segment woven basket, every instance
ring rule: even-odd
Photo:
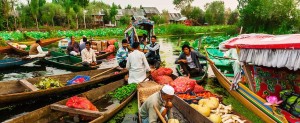
[[[157,92],[160,90],[161,90],[162,86],[162,85],[157,84],[156,82],[151,82],[152,81],[148,82],[144,82],[139,84],[138,87],[138,91],[140,102],[143,103],[148,97]]]

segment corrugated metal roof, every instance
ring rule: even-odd
[[[170,20],[176,21],[182,18],[182,15],[179,13],[169,13],[169,20]]]
[[[156,7],[143,7],[144,10],[146,14],[159,14],[160,13]]]

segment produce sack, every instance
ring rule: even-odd
[[[193,91],[196,84],[196,80],[191,79],[187,77],[177,77],[179,78],[175,79],[173,83],[174,83],[174,86],[173,86],[175,90],[175,92],[180,93],[184,93],[188,91]]]
[[[193,91],[195,93],[199,93],[205,90],[204,89],[202,86],[201,86],[197,84],[196,84]]]
[[[68,81],[67,80],[67,85],[78,84],[84,83],[85,82],[90,81],[90,76],[78,75],[76,76],[72,79]]]
[[[85,109],[86,110],[98,111],[98,110],[86,97],[82,97],[74,96],[70,98],[69,99],[66,103],[66,107],[67,106],[71,108]]]
[[[281,105],[283,108],[284,109],[295,116],[299,118],[300,116],[300,95],[292,92],[291,90],[285,90],[280,92],[280,97],[283,101],[283,103]]]
[[[166,68],[162,67],[152,72],[151,75],[154,80],[157,81],[157,77],[159,76],[163,76],[164,75],[168,76],[172,75],[173,71],[171,68]]]
[[[157,77],[157,81],[155,81],[159,84],[163,85],[168,84],[168,85],[173,82],[173,80],[170,76],[162,75],[164,76],[159,76]]]

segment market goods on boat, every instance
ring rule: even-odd
[[[8,58],[6,59],[0,60],[0,68],[7,68],[20,66],[34,61],[39,60],[35,58],[31,59],[14,58]]]
[[[17,53],[23,55],[29,55],[29,52],[30,46],[25,45],[21,45],[17,43],[10,43],[12,42],[6,44],[8,45]],[[49,39],[41,40],[41,45],[40,43],[41,47],[42,47],[46,46],[57,41],[61,40],[63,38],[53,38]],[[43,50],[48,50],[45,48],[43,48]]]
[[[114,68],[110,68],[112,69],[95,70],[79,72],[76,72],[68,74],[49,76],[47,78],[55,79],[60,81],[62,85],[66,85],[68,81],[78,75],[83,75],[92,77],[93,78],[89,81],[79,84],[74,84],[66,86],[53,88],[46,89],[42,90],[35,87],[34,85],[41,81],[44,77],[31,78],[27,79],[19,80],[8,81],[0,82],[0,104],[12,103],[13,102],[29,99],[33,99],[39,97],[52,94],[65,93],[69,92],[70,91],[75,90],[89,86],[95,85],[104,81],[108,79],[113,78],[120,77],[128,73],[129,72],[125,70],[118,72],[120,73],[115,74],[115,72],[120,70],[118,70]]]
[[[52,88],[63,87],[63,85],[60,81],[55,79],[56,78],[42,78],[41,81],[40,81],[34,85],[39,89],[47,89]]]
[[[121,87],[125,84],[124,80],[119,80],[103,86],[102,86],[80,94],[71,98],[60,101],[36,110],[25,114],[21,116],[5,121],[5,123],[12,123],[19,122],[17,123],[40,122],[82,122],[101,123],[106,121],[110,119],[115,114],[129,103],[131,99],[135,96],[135,90],[128,96],[119,102],[114,101],[108,96],[110,92],[112,92],[117,89]]]
[[[107,58],[109,55],[113,54],[113,52],[101,52],[96,54],[96,59],[99,60]],[[62,51],[51,51],[50,53],[52,57],[66,56],[68,54],[66,54]],[[81,56],[73,56],[79,58],[81,59]]]
[[[233,83],[231,82],[229,77],[224,76],[224,74],[217,69],[219,69],[214,63],[210,63],[211,68],[222,86],[234,97],[264,120],[266,122],[279,122],[283,123],[288,122],[294,123],[300,121],[298,117],[293,116],[290,112],[284,110],[279,107],[276,107],[278,104],[284,107],[284,103],[280,104],[280,98],[279,93],[285,90],[285,89],[289,89],[298,94],[296,83],[298,83],[297,79],[298,69],[299,68],[295,59],[297,57],[289,57],[298,54],[299,44],[298,40],[300,36],[296,34],[292,35],[282,35],[278,36],[261,34],[246,34],[230,39],[225,44],[224,42],[226,48],[237,48],[240,54],[239,59],[244,65],[243,69],[244,73],[247,78],[247,86],[241,83]],[[239,85],[235,90],[231,90],[232,84]],[[267,99],[273,96],[276,100]]]
[[[193,108],[187,103],[183,100],[178,97],[179,96],[174,96],[173,101],[172,99],[173,107],[173,108],[180,109],[179,111],[182,115],[184,117],[180,117],[183,118],[189,122],[200,123],[211,123],[211,121],[210,120],[206,118]],[[137,96],[138,94],[138,107],[140,107],[145,100],[150,96],[156,92],[157,92],[162,89],[162,85],[157,84],[156,82],[152,82],[148,81],[149,82],[145,82],[139,83],[138,88],[137,86],[138,91]],[[165,119],[163,118],[159,112],[157,112],[157,116],[158,115],[160,120],[164,123],[166,123]],[[171,119],[175,119],[182,120],[182,119],[174,117],[174,118]],[[141,118],[139,114],[140,123],[141,122]]]

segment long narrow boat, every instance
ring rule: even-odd
[[[104,53],[97,55],[96,58],[98,60],[104,59],[108,57],[110,55],[114,53],[112,52],[104,52]],[[57,51],[51,51],[51,56],[54,57],[62,56],[67,55],[65,53]],[[75,56],[79,58],[81,57],[79,56]]]
[[[46,89],[42,90],[35,87],[34,84],[38,83],[38,82],[45,77],[42,77],[32,78],[21,80],[6,81],[0,82],[0,104],[5,104],[18,101],[37,98],[43,96],[54,94],[66,93],[70,91],[86,87],[95,85],[105,81],[106,80],[112,78],[120,77],[128,73],[126,70],[120,71],[115,68],[110,68],[112,69],[95,70],[79,72],[71,73],[69,74],[57,75],[46,77],[48,78],[52,78],[58,80],[64,85],[66,85],[67,81],[72,79],[73,78],[78,75],[83,75],[92,77],[95,76],[89,81],[85,82],[81,84],[74,84],[66,86],[54,88]],[[119,72],[120,73],[115,73],[115,72]]]
[[[38,59],[28,59],[14,58],[9,58],[7,59],[0,60],[0,67],[1,69],[6,68],[14,67],[26,64],[34,61]]]
[[[81,58],[75,56],[67,55],[63,55],[65,56],[61,56],[49,58],[45,58],[41,61],[47,64],[58,68],[65,69],[71,71],[80,71],[93,70],[98,68],[98,66],[94,66],[90,67],[88,66],[84,66],[80,63],[82,62]]]
[[[77,96],[84,97],[85,97],[95,105],[99,111],[93,111],[80,109],[70,108],[66,106],[65,106],[68,99],[63,100],[55,103],[36,110],[15,118],[5,121],[5,123],[29,123],[38,122],[42,123],[53,122],[61,122],[63,118],[64,120],[65,118],[66,120],[70,113],[72,114],[85,116],[91,118],[93,118],[92,119],[91,123],[102,123],[108,120],[109,119],[120,110],[129,103],[131,99],[135,96],[136,92],[135,90],[130,96],[129,96],[120,103],[110,102],[106,102],[108,101],[106,98],[107,94],[111,92],[124,85],[125,84],[124,80],[119,80],[103,86],[91,90],[80,94]]]
[[[211,121],[205,117],[193,108],[187,103],[183,100],[176,96],[175,96],[172,101],[174,107],[181,113],[185,120],[191,123],[211,123]],[[138,108],[139,106],[139,109],[142,104],[148,97],[157,92],[162,88],[162,85],[157,84],[156,82],[143,82],[138,84],[138,93],[137,91],[138,98]],[[160,110],[161,109],[157,109],[156,112],[159,117],[160,120],[164,123],[166,123],[167,122],[163,119],[158,110]],[[141,118],[139,113],[139,122],[141,123]],[[174,119],[177,119],[177,117],[174,117]]]
[[[29,53],[29,47],[28,47],[25,49],[20,49],[14,46],[13,43],[8,43],[6,44],[12,48],[10,49],[12,49],[19,54],[24,55],[28,55]],[[49,39],[41,40],[41,46],[43,47],[55,42],[60,40],[63,38],[53,38]],[[42,49],[45,50],[47,49]]]
[[[11,47],[9,46],[0,46],[0,53],[6,53],[10,51],[11,49]]]
[[[225,76],[230,77],[234,77],[233,72],[232,63],[230,59],[228,59],[224,58],[224,53],[218,49],[216,48],[206,48],[207,53],[209,58],[211,58],[211,59],[214,63],[217,68],[221,70],[221,72],[223,72]]]
[[[245,48],[245,50],[240,52],[240,56],[239,60],[244,62],[245,66],[243,68],[246,75],[248,79],[248,87],[242,83],[238,83],[239,88],[235,90],[230,90],[232,82],[229,80],[233,79],[225,76],[214,63],[210,62],[210,65],[212,69],[220,84],[234,97],[238,100],[249,109],[251,110],[266,122],[275,122],[279,123],[292,122],[299,122],[299,119],[289,114],[288,112],[274,106],[270,106],[263,104],[267,102],[266,100],[253,91],[254,89],[253,80],[253,76],[257,75],[251,75],[251,71],[248,63],[251,62],[251,66],[255,66],[257,61],[261,62],[259,66],[264,66],[266,65],[261,63],[268,63],[271,61],[265,62],[266,58],[267,59],[271,60],[269,56],[261,57],[265,60],[257,60],[265,51],[278,52],[277,54],[282,51],[291,52],[295,52],[295,48],[296,49],[300,48],[297,39],[299,39],[299,35],[283,35],[278,37],[271,35],[261,35],[263,36],[255,35],[241,35],[241,36],[231,39],[224,45],[228,48]],[[278,58],[273,55],[275,54],[269,53],[273,58]],[[249,52],[251,49],[251,53]]]

